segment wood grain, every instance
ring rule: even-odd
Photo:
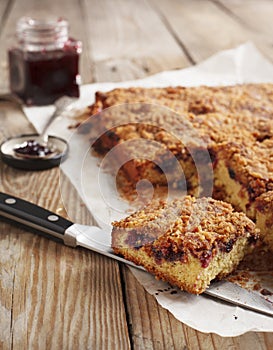
[[[167,311],[159,307],[155,298],[147,293],[134,277],[127,266],[122,267],[123,276],[126,282],[125,285],[125,298],[127,302],[127,307],[128,319],[131,332],[132,341],[136,349],[187,349],[183,324],[179,322]]]
[[[272,36],[273,24],[272,20],[273,12],[273,4],[271,0],[258,0],[260,1],[252,0],[245,0],[244,2],[235,0],[217,0],[218,3],[222,5],[224,10],[229,11],[230,15],[237,19],[244,25],[262,37],[268,37],[272,43]]]
[[[181,0],[172,1],[172,6],[169,6],[168,1],[164,0],[151,0],[153,4],[169,24],[176,35],[184,44],[194,62],[199,62],[207,58],[219,50],[230,48],[245,42],[247,37],[246,32],[239,23],[222,11],[212,2],[208,0],[193,1]]]
[[[10,1],[8,0],[2,0],[0,3],[0,18],[1,28],[4,24],[7,11],[8,12]]]
[[[201,0],[190,1],[184,0],[172,0],[172,7],[167,0],[149,0],[153,5],[156,11],[161,15],[172,30],[174,34],[183,44],[189,55],[194,62],[199,62],[207,58],[220,50],[232,48],[241,44],[247,41],[253,41],[257,46],[268,58],[273,59],[273,53],[271,41],[264,35],[258,34],[254,28],[247,24],[225,9],[232,7],[229,1],[222,1],[226,6],[219,6],[219,1]],[[262,5],[257,1],[251,4],[254,11],[254,7],[270,20],[270,12],[267,14]],[[240,8],[244,9],[249,7],[242,1],[232,3],[240,3]],[[254,25],[257,29],[258,24]]]
[[[116,262],[83,249],[72,249],[4,223],[0,223],[0,317],[1,321],[0,334],[0,347],[4,349],[28,349],[32,348],[47,349],[71,349],[80,348],[83,344],[85,348],[100,348],[111,349],[116,346],[121,349],[126,349],[130,346],[118,266]],[[0,190],[13,194],[41,205],[55,212],[65,215],[66,210],[82,223],[90,223],[91,219],[90,215],[79,199],[77,194],[67,179],[63,179],[62,186],[62,198],[59,188],[59,169],[40,172],[29,172],[13,169],[1,164],[1,179]],[[27,131],[31,129],[20,111],[16,107],[6,104],[0,105],[1,120],[10,120],[7,124],[12,130],[5,129],[6,137],[23,129]]]
[[[273,26],[272,22],[273,10],[273,5],[271,0],[261,0],[257,1],[253,0],[247,0],[243,2],[234,0],[229,1],[225,0],[214,0],[215,4],[229,16],[233,18],[238,22],[246,29],[248,34],[247,36],[248,40],[252,40],[260,51],[268,58],[273,62],[272,39],[272,32]]]
[[[2,37],[1,39],[1,33],[6,23],[7,16],[9,12],[10,5],[10,1],[8,0],[4,0],[0,1],[0,42],[2,49],[0,53],[0,74],[1,78],[0,83],[0,93],[2,92],[6,92],[8,87],[7,82],[8,84],[7,65],[6,52],[6,48],[5,44],[6,38]]]
[[[125,284],[127,307],[127,312],[129,316],[129,323],[131,330],[133,341],[137,349],[196,349],[205,350],[210,349],[239,350],[243,349],[247,350],[258,350],[271,349],[273,342],[273,333],[251,332],[235,337],[222,337],[218,335],[210,333],[208,334],[197,331],[188,326],[184,325],[176,319],[167,311],[158,306],[155,298],[147,293],[135,278],[127,267],[122,267],[123,275],[126,282]]]
[[[161,19],[153,10],[145,0],[134,1],[132,0],[103,0],[105,1],[94,0],[90,8],[90,1],[84,0],[84,7],[85,19],[87,23],[89,42],[88,47],[90,56],[95,66],[95,81],[117,81],[134,79],[143,77],[165,69],[181,68],[186,66],[190,63],[187,58],[173,37],[162,23]]]

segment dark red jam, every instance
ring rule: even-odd
[[[79,97],[79,73],[78,69],[79,61],[79,52],[78,43],[75,39],[70,39],[63,48],[54,50],[34,51],[24,51],[19,48],[14,48],[9,50],[10,84],[11,92],[15,94],[23,100],[28,105],[45,105],[50,104],[62,96],[66,95],[73,97]]]
[[[261,294],[265,296],[269,296],[273,295],[273,292],[270,291],[266,289],[262,289],[260,292]]]
[[[200,259],[201,264],[202,268],[206,268],[208,267],[210,262],[212,259],[212,252],[210,251],[204,251],[200,257],[199,259]]]
[[[28,140],[21,145],[15,148],[14,151],[16,153],[23,156],[38,156],[40,157],[47,156],[53,153],[48,147],[42,145],[36,141],[34,140]]]

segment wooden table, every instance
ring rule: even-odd
[[[0,226],[0,349],[205,349],[273,349],[273,333],[263,333],[251,332],[238,337],[225,338],[212,334],[203,334],[179,322],[168,312],[157,304],[156,300],[143,289],[126,266],[86,250],[69,248],[2,222]],[[65,16],[70,22],[73,36],[83,41],[84,47],[81,63],[81,72],[84,83],[108,81],[119,81],[144,77],[160,71],[186,67],[201,61],[220,50],[232,47],[251,39],[266,57],[273,62],[273,0],[267,0],[137,0],[81,0],[47,0],[43,1],[27,0],[0,0],[0,7],[0,92],[6,92],[8,87],[6,53],[15,30],[15,22],[21,16],[42,10]],[[91,224],[93,219],[66,178],[60,191],[59,183],[60,170],[56,168],[52,170],[37,172],[18,171],[0,163],[0,190],[24,198],[63,215],[69,212],[78,223]],[[6,137],[34,130],[18,108],[10,103],[2,102],[0,106],[0,142]]]

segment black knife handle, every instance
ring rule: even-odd
[[[59,238],[63,240],[66,229],[72,225],[72,222],[52,212],[41,207],[24,200],[11,195],[0,192],[0,216],[33,229],[53,236]]]

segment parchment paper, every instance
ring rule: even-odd
[[[256,82],[273,82],[273,67],[258,51],[251,42],[234,49],[220,52],[198,65],[183,70],[167,71],[140,80],[118,83],[101,83],[81,86],[81,97],[75,104],[75,108],[80,108],[91,104],[94,100],[94,94],[97,90],[106,91],[119,87],[141,86],[146,87],[160,87],[181,85],[186,86],[203,85],[228,85],[237,83]],[[171,287],[166,283],[155,280],[153,276],[143,271],[131,268],[133,273],[146,290],[156,298],[160,305],[167,309],[180,321],[202,332],[211,332],[224,336],[236,336],[249,331],[262,331],[273,332],[273,318],[250,311],[212,299],[207,296],[194,296]],[[68,158],[61,166],[64,173],[68,176],[87,206],[94,216],[100,226],[110,235],[110,223],[114,220],[126,216],[129,208],[128,204],[119,198],[116,192],[114,182],[111,176],[100,170],[98,159],[91,156],[88,141],[67,127],[73,122],[73,115],[68,113],[57,119],[52,126],[50,134],[60,136],[68,140],[70,145],[70,153]],[[53,106],[39,107],[24,108],[25,113],[36,129],[40,131],[53,110]]]

